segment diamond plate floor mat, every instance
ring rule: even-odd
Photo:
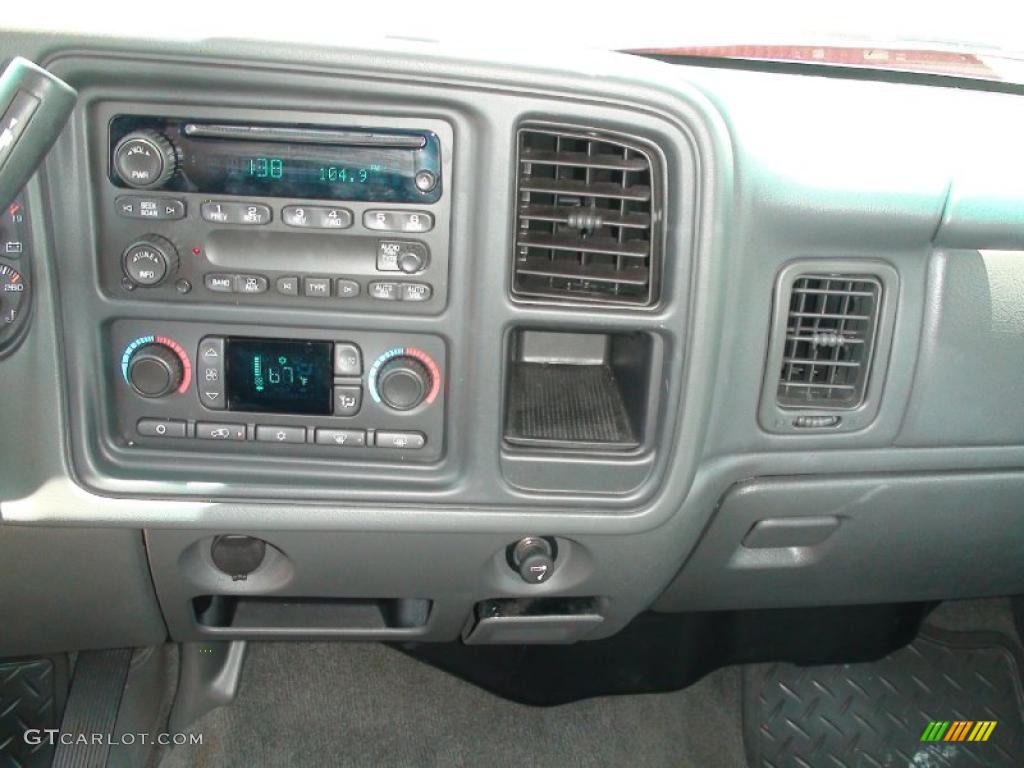
[[[50,765],[54,747],[45,739],[25,741],[25,732],[31,729],[51,729],[57,727],[58,708],[55,701],[54,666],[50,659],[36,659],[25,661],[0,663],[0,767],[5,768],[36,768]]]
[[[744,738],[750,768],[938,768],[1024,766],[1024,694],[1021,683],[1022,662],[1018,644],[1003,635],[989,632],[950,632],[926,626],[912,644],[874,663],[801,667],[789,664],[756,665],[745,668],[743,687]]]

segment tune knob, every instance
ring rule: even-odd
[[[178,158],[176,149],[167,137],[155,130],[145,129],[132,132],[123,137],[115,147],[113,158],[114,169],[118,177],[129,186],[141,189],[159,187],[172,177],[177,170]]]
[[[415,358],[403,355],[393,358],[382,366],[377,376],[376,386],[383,403],[392,409],[402,411],[411,410],[423,402],[433,386],[432,374],[425,365]]]
[[[127,374],[128,381],[135,392],[144,397],[155,398],[163,397],[177,390],[183,382],[184,370],[181,360],[175,351],[160,343],[148,343],[136,349],[129,360]]]
[[[174,244],[162,236],[150,234],[131,244],[123,253],[122,262],[124,274],[136,284],[146,287],[153,287],[159,285],[175,273],[179,265],[179,254]]]

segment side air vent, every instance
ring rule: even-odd
[[[872,353],[881,286],[877,279],[869,277],[806,275],[798,278],[792,286],[786,329],[786,343],[777,395],[779,404],[785,407],[819,406],[842,408],[856,407],[863,401]]]
[[[874,419],[879,407],[895,319],[898,276],[892,267],[881,262],[851,259],[810,261],[788,265],[781,273],[776,286],[772,328],[759,412],[762,427],[774,432],[846,431],[865,427]]]
[[[565,302],[635,306],[648,306],[656,301],[660,252],[659,177],[650,150],[640,142],[601,133],[526,126],[518,131],[517,200],[513,293],[520,297],[559,303]]]

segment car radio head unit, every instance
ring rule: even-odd
[[[449,274],[450,217],[453,200],[453,126],[438,118],[175,107],[107,103],[97,106],[91,140],[96,150],[93,169],[98,176],[98,250],[102,283],[107,296],[147,301],[298,308],[411,315],[437,315],[446,305]]]
[[[433,131],[211,122],[177,118],[117,115],[110,124],[109,178],[120,187],[218,194],[395,203],[433,203],[441,194],[441,143]]]

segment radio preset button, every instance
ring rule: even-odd
[[[204,220],[221,224],[256,225],[263,225],[269,223],[272,217],[271,209],[266,205],[242,202],[206,202],[201,205],[201,215]]]
[[[337,279],[336,294],[339,298],[345,299],[357,297],[361,290],[360,284],[356,281],[348,279]]]
[[[424,434],[420,432],[410,431],[387,431],[377,430],[376,433],[375,443],[377,447],[394,449],[415,450],[422,449],[426,442],[426,438]]]
[[[282,219],[286,225],[301,228],[330,229],[345,229],[351,227],[353,222],[353,216],[350,210],[343,208],[334,208],[319,206],[307,206],[292,205],[282,208]]]
[[[341,208],[319,208],[314,211],[317,222],[316,227],[324,229],[343,229],[351,227],[353,222],[352,212],[347,209]]]
[[[313,227],[314,225],[309,215],[310,209],[303,206],[287,206],[282,209],[282,220],[286,225],[294,227]]]
[[[285,426],[257,425],[255,435],[258,442],[295,443],[304,443],[306,440],[306,427]]]
[[[204,276],[204,283],[207,289],[214,292],[222,292],[227,293],[234,292],[235,276],[230,274],[209,273]]]
[[[362,430],[334,429],[322,429],[316,429],[315,436],[315,440],[318,445],[327,445],[341,447],[364,447],[366,444],[366,433]]]
[[[285,276],[277,278],[275,286],[278,293],[289,296],[297,296],[299,279],[297,276]]]
[[[268,291],[268,281],[266,277],[255,275],[236,275],[234,288],[236,293],[249,294],[260,294]]]
[[[368,289],[369,294],[373,299],[393,301],[399,300],[399,285],[397,282],[383,281],[376,281],[369,284]]]
[[[173,199],[151,198],[135,196],[123,196],[116,199],[116,209],[119,215],[123,217],[137,219],[172,220],[184,218],[185,214],[185,203],[180,200]]]
[[[230,441],[242,441],[246,440],[246,426],[239,424],[213,423],[200,422],[196,426],[196,437],[200,439]]]
[[[182,438],[186,437],[186,422],[178,420],[143,418],[138,421],[137,426],[137,430],[139,435],[147,437],[172,438]]]
[[[402,283],[400,286],[401,301],[417,302],[421,302],[429,300],[432,294],[432,286],[424,283]]]
[[[204,220],[219,223],[229,223],[230,217],[226,207],[231,204],[211,203],[203,203],[201,207],[201,215]]]
[[[434,225],[433,214],[421,211],[391,210],[372,209],[364,212],[363,217],[363,226],[368,229],[378,231],[391,231],[413,233],[423,233],[431,231]]]
[[[336,342],[334,349],[334,372],[336,376],[349,377],[357,377],[362,375],[362,367],[361,350],[356,344],[347,342]]]
[[[348,417],[355,416],[360,411],[362,396],[362,387],[345,385],[334,387],[334,416]]]
[[[321,298],[330,297],[331,293],[331,278],[308,277],[303,280],[304,295],[308,297],[317,297]]]

